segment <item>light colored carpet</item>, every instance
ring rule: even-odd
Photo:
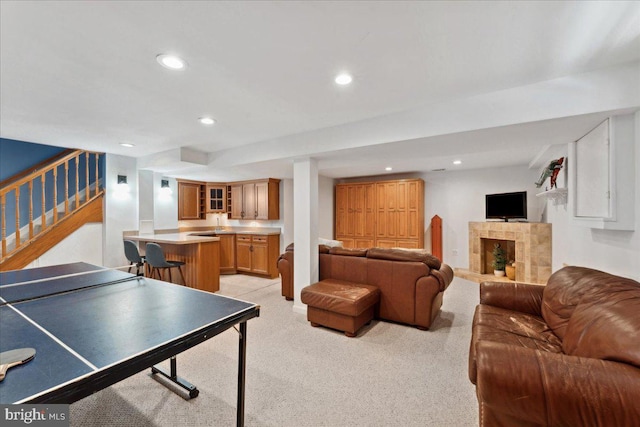
[[[261,304],[261,317],[248,320],[245,424],[251,426],[478,426],[478,407],[474,388],[467,378],[467,361],[473,311],[478,301],[478,285],[456,277],[445,294],[443,308],[430,331],[421,331],[412,327],[375,320],[353,339],[326,328],[312,328],[303,316],[292,312],[292,303],[280,296],[280,281],[236,275],[222,277],[220,293]],[[199,398],[185,400],[162,385],[145,371],[71,405],[70,416],[72,426],[235,426],[238,343],[237,332],[232,329],[185,352],[178,356],[178,374],[196,385],[200,391]]]

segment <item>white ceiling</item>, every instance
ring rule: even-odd
[[[317,159],[321,175],[343,177],[385,174],[384,166],[393,166],[393,173],[530,163],[545,145],[573,142],[609,114],[640,109],[640,76],[633,78],[640,62],[640,2],[311,2],[267,2],[143,1],[111,2],[0,1],[0,137],[140,157],[143,164],[170,175],[212,180],[264,177],[290,177],[293,161],[311,156]],[[604,76],[626,84],[618,98],[597,96],[590,86],[588,100],[567,96],[576,93],[576,82],[601,82]],[[161,68],[154,58],[161,53],[176,53],[188,62],[187,70],[176,72]],[[186,161],[175,154],[180,146],[202,154],[205,165]],[[340,70],[352,73],[355,81],[348,87],[335,86],[333,79]],[[195,119],[210,114],[218,123],[204,128]],[[157,164],[159,157],[174,157],[175,163]],[[122,148],[120,142],[134,143],[135,149]],[[464,161],[459,167],[450,164],[456,157]],[[611,78],[619,73],[628,79]]]

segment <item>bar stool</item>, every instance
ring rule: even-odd
[[[160,280],[164,280],[163,275],[164,277],[163,271],[168,269],[169,277],[169,281],[172,282],[171,269],[174,268],[178,268],[180,274],[184,285],[187,286],[187,284],[183,274],[181,266],[185,265],[185,262],[179,261],[166,261],[162,248],[156,243],[146,243],[146,261],[151,268],[150,277],[153,278],[156,271]]]
[[[136,276],[142,276],[141,267],[143,267],[145,262],[145,257],[140,255],[137,245],[133,241],[129,240],[124,240],[124,249],[126,258],[130,261],[128,272],[130,273],[134,263],[136,267]]]

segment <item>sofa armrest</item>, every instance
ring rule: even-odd
[[[482,282],[480,285],[480,303],[493,306],[521,312],[541,316],[541,308],[543,292],[545,287],[541,285],[530,284],[514,282]]]
[[[442,263],[440,269],[437,270],[433,269],[430,272],[431,275],[435,276],[438,280],[441,286],[441,291],[445,291],[451,283],[454,277],[454,273],[452,268],[449,265]]]
[[[640,369],[631,365],[604,360],[578,357],[492,342],[478,342],[477,347],[477,395],[482,408],[488,412],[487,416],[494,420],[525,420],[534,425],[635,425],[640,418]]]
[[[277,262],[277,267],[281,277],[281,291],[282,295],[288,300],[293,300],[293,296],[294,291],[293,286],[293,251],[287,251],[280,255]]]

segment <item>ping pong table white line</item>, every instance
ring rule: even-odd
[[[47,281],[67,278],[107,271],[112,270],[116,270],[133,267],[130,264],[125,266],[120,266],[111,268],[103,267],[99,268],[99,269],[67,274],[58,276],[47,277],[26,281],[13,283],[11,284],[0,285],[0,289],[5,289],[10,287],[43,282]]]
[[[9,307],[18,314],[40,330],[73,355],[88,366],[94,371],[100,370],[94,365],[50,332],[20,311],[14,307],[1,297],[0,296],[0,300],[5,303],[5,306]]]

